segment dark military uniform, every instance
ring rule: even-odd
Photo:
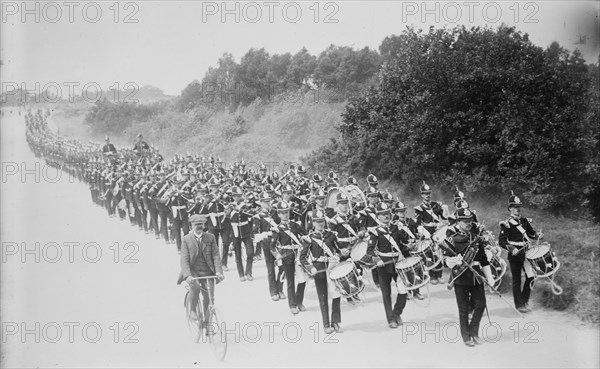
[[[230,221],[226,215],[224,205],[217,199],[212,199],[203,210],[201,214],[206,214],[208,217],[207,227],[209,232],[218,240],[220,234],[220,239],[222,254],[222,265],[226,267],[227,265],[229,246],[231,242],[230,233]]]
[[[411,256],[406,246],[400,242],[400,235],[396,226],[380,226],[371,232],[367,254],[372,257],[373,263],[377,263],[380,259],[383,263],[383,266],[378,265],[379,280],[387,322],[394,328],[402,322],[401,315],[406,304],[407,299],[407,295],[406,291],[399,291],[393,308],[392,310],[391,289],[391,280],[395,281],[403,286],[402,282],[397,280],[398,276],[395,265],[400,259]]]
[[[423,226],[432,237],[435,232],[437,227],[441,225],[441,220],[445,218],[443,214],[443,210],[440,203],[431,201],[429,204],[423,202],[414,208],[415,216],[415,221],[418,226]],[[440,264],[439,266],[429,271],[429,274],[432,279],[438,279],[442,277],[442,265]]]
[[[534,279],[532,270],[530,270],[530,266],[526,260],[524,248],[527,242],[526,236],[531,239],[537,239],[537,234],[532,227],[529,219],[522,217],[516,219],[512,217],[504,221],[500,222],[499,246],[508,250],[508,259],[512,276],[512,285],[514,302],[517,309],[525,307],[529,301],[531,289],[531,283]],[[521,289],[522,276],[521,278],[522,270],[526,271],[526,279]],[[514,249],[521,250],[516,256],[512,253]],[[526,237],[522,232],[524,230]]]
[[[282,285],[276,277],[275,267],[276,261],[271,249],[272,235],[272,228],[277,226],[280,221],[276,211],[273,209],[269,212],[263,210],[253,217],[253,231],[256,237],[261,239],[257,243],[261,245],[267,269],[267,276],[270,294],[273,300],[278,300],[281,292],[282,294]]]
[[[296,308],[303,303],[305,286],[305,283],[298,283],[297,290],[295,285],[296,277],[295,275],[297,255],[302,247],[299,238],[304,235],[306,235],[306,231],[297,223],[290,221],[287,223],[280,223],[273,231],[270,249],[272,253],[282,255],[282,267],[284,271],[287,284],[288,303],[290,308]]]
[[[332,327],[337,324],[341,323],[340,294],[328,277],[328,270],[339,263],[340,257],[340,251],[337,245],[335,233],[328,230],[321,232],[313,231],[304,239],[308,245],[301,250],[300,261],[309,270],[314,267],[316,271],[314,278],[324,328]],[[329,315],[329,298],[332,298],[331,318]]]
[[[180,251],[181,249],[182,235],[182,231],[184,236],[188,234],[190,229],[188,214],[187,209],[188,200],[182,193],[178,192],[171,196],[168,204],[171,209],[173,222],[173,231],[176,242],[177,249]]]
[[[253,223],[251,214],[247,213],[245,205],[237,204],[236,208],[233,209],[230,216],[230,221],[232,229],[233,241],[232,241],[234,249],[238,273],[240,278],[247,278],[252,281],[252,270],[254,254],[254,247],[252,237]],[[242,241],[244,243],[246,251],[246,262],[245,269],[242,261],[241,248]]]
[[[457,273],[462,264],[453,267],[451,276],[454,280],[454,287],[459,313],[459,318],[461,333],[464,342],[469,342],[473,337],[478,338],[479,325],[486,305],[484,282],[480,282],[472,271],[467,268],[457,278]],[[467,253],[471,244],[473,248],[474,258],[471,262],[473,269],[483,276],[482,268],[489,265],[485,252],[483,240],[477,238],[481,230],[474,224],[467,233],[456,226],[451,226],[447,231],[447,237],[444,241],[443,251],[445,256],[449,256],[462,255],[464,258]],[[470,307],[474,308],[472,317],[470,323],[468,318]]]

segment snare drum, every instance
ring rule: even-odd
[[[434,268],[440,264],[441,258],[439,252],[434,251],[434,246],[433,241],[427,239],[416,241],[415,250],[410,250],[410,254],[416,257],[420,257],[424,264],[425,270],[430,270]]]
[[[422,259],[419,257],[410,257],[399,261],[394,265],[402,282],[407,290],[413,290],[425,286],[430,280],[429,275],[425,273],[425,268]]]
[[[353,246],[350,253],[350,257],[352,260],[360,265],[370,269],[376,266],[368,260],[371,259],[367,256],[368,242],[365,240],[360,240]]]
[[[344,261],[333,267],[329,273],[329,277],[334,283],[343,297],[352,297],[357,295],[362,292],[365,286],[363,281],[359,278],[356,267],[352,261]]]
[[[552,275],[558,271],[560,264],[557,259],[549,244],[545,242],[542,244],[530,247],[526,252],[526,258],[531,265],[536,277],[547,277]]]

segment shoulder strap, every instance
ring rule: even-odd
[[[298,239],[295,234],[294,234],[288,229],[284,229],[286,230],[283,230],[296,244],[301,245],[300,241]],[[279,228],[281,229],[280,226]]]
[[[394,250],[401,253],[401,251],[399,247],[395,241],[387,231],[385,232],[387,233],[383,233],[383,235],[388,241],[391,245]]]
[[[310,239],[315,241],[316,242],[318,246],[320,246],[327,255],[328,257],[332,257],[334,256],[330,250],[325,244],[323,240],[317,239],[312,237],[312,233],[310,236]]]
[[[521,226],[520,222],[517,221],[513,218],[512,217],[509,221],[509,223],[515,227],[523,236],[527,242],[530,242],[530,240],[526,233],[526,230]]]

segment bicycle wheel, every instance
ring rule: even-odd
[[[186,317],[188,324],[189,328],[195,343],[199,342],[202,335],[202,312],[197,305],[196,309],[191,309],[191,291],[186,292],[185,301]]]
[[[207,335],[208,335],[210,344],[213,346],[214,354],[218,360],[223,361],[226,355],[227,349],[227,342],[225,322],[223,320],[217,309],[214,306],[210,308],[210,314],[207,326]]]

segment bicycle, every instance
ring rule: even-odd
[[[223,361],[227,351],[227,341],[225,323],[214,304],[213,295],[210,290],[212,283],[206,283],[208,290],[201,285],[200,290],[198,303],[194,311],[191,306],[192,291],[190,285],[186,286],[187,291],[184,302],[188,324],[193,335],[195,343],[199,343],[203,337],[208,337],[208,341],[213,347],[214,354],[218,360]],[[207,314],[208,318],[204,320],[203,305],[203,299],[202,290],[208,292],[209,302]],[[217,276],[209,276],[205,277],[195,277],[191,280],[208,280],[217,279]]]

